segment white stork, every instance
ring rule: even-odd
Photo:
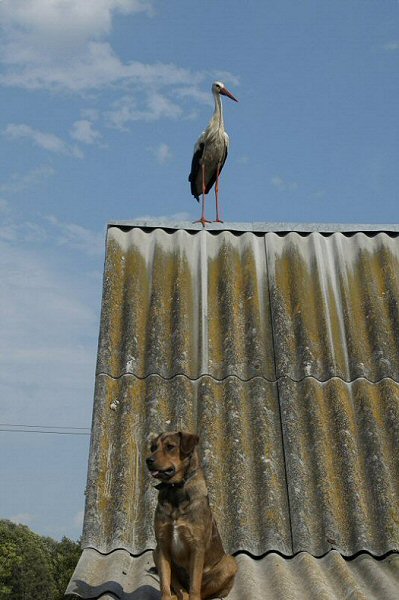
[[[237,102],[238,101],[229,90],[225,87],[223,83],[217,81],[212,84],[212,92],[214,97],[215,109],[212,117],[207,128],[198,139],[195,145],[190,174],[188,179],[191,185],[191,194],[199,201],[199,197],[202,193],[202,213],[201,217],[197,222],[201,222],[203,226],[211,221],[206,219],[205,214],[206,195],[210,190],[215,182],[216,210],[216,222],[222,222],[219,216],[219,177],[227,156],[229,147],[229,137],[224,128],[222,101],[220,96],[225,95]]]

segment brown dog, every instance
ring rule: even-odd
[[[210,509],[206,484],[197,451],[198,435],[182,432],[158,434],[151,442],[151,454],[146,461],[152,476],[160,480],[158,502],[155,515],[155,531],[157,546],[154,552],[154,559],[160,578],[162,600],[171,600],[177,596],[177,600],[201,600],[226,597],[232,588],[237,566],[235,559],[231,556],[225,554],[216,524]],[[176,595],[172,597],[172,588]]]

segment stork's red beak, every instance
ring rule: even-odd
[[[220,94],[223,95],[224,95],[230,98],[236,102],[238,102],[238,99],[225,87],[224,87],[220,89]]]

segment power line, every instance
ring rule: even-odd
[[[86,427],[65,426],[45,425],[35,425],[8,423],[0,423],[0,432],[30,433],[62,435],[85,436],[90,436],[90,428]]]
[[[90,431],[90,428],[86,427],[63,426],[58,426],[50,425],[52,426],[42,425],[34,425],[18,424],[0,423],[0,427],[15,427],[34,428],[38,429],[39,428],[44,429],[61,430],[65,429],[66,430],[81,430]]]
[[[42,434],[52,434],[70,436],[90,436],[90,432],[62,431],[51,430],[31,429],[14,429],[0,428],[0,432],[17,433],[26,433],[33,434],[31,433]]]

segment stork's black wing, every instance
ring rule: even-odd
[[[209,180],[206,181],[205,192],[207,194],[215,183],[216,182],[217,174],[221,175],[220,174],[226,161],[227,156],[228,152],[228,147],[229,146],[225,145],[223,157],[217,167],[216,166],[210,174]]]
[[[191,185],[191,192],[194,197],[199,201],[199,197],[202,192],[202,189],[198,189],[197,182],[197,177],[200,170],[200,161],[202,157],[204,149],[204,143],[199,143],[198,146],[194,152],[192,160],[191,169],[188,179]]]

